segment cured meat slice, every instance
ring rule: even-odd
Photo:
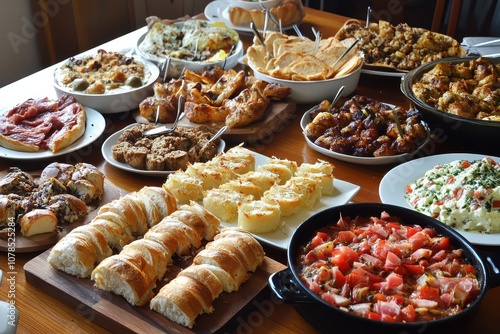
[[[0,145],[12,150],[28,152],[34,152],[46,150],[50,150],[56,152],[72,144],[84,134],[85,130],[86,115],[84,107],[72,97],[68,95],[64,95],[59,100],[52,100],[46,97],[37,99],[31,98],[15,106],[0,117]]]

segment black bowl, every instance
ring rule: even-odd
[[[447,113],[427,104],[415,95],[412,89],[412,85],[422,77],[424,73],[428,72],[434,68],[437,63],[448,63],[455,64],[467,62],[478,58],[476,57],[454,57],[433,61],[425,64],[409,72],[402,77],[400,88],[403,94],[414,104],[416,109],[420,111],[424,119],[430,126],[437,139],[444,142],[448,140],[467,146],[476,146],[478,141],[489,143],[500,138],[500,122],[472,119],[459,116]],[[496,58],[489,59],[494,63],[500,63],[500,59]]]
[[[488,260],[498,264],[498,254],[479,254],[465,238],[453,229],[426,215],[410,209],[387,204],[375,203],[352,203],[329,208],[315,214],[304,221],[292,235],[287,252],[288,268],[274,274],[269,279],[270,287],[279,299],[293,304],[301,316],[322,332],[351,333],[367,333],[366,328],[372,334],[411,333],[426,334],[448,332],[452,327],[461,332],[460,328],[475,315],[482,300],[489,288],[500,285],[500,274],[495,274],[490,271]],[[449,237],[453,247],[463,249],[465,257],[476,269],[478,279],[480,283],[480,293],[470,306],[458,314],[434,321],[407,323],[395,323],[372,320],[346,312],[325,302],[308,288],[301,280],[296,266],[296,262],[301,246],[305,245],[321,227],[337,223],[340,215],[353,217],[358,216],[379,216],[384,210],[391,215],[400,217],[403,223],[416,224],[434,229],[438,234]]]

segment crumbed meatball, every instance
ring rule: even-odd
[[[131,146],[125,153],[124,151],[125,162],[131,166],[138,169],[146,169],[146,165],[147,155],[149,151],[146,147]]]

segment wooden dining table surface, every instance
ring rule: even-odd
[[[0,289],[0,301],[14,301],[19,313],[18,333],[105,333],[109,331],[93,322],[92,313],[82,309],[68,306],[55,295],[50,294],[26,281],[23,268],[26,263],[41,253],[39,252],[9,254],[10,260],[5,252],[0,255],[0,268],[4,273],[4,281]],[[345,162],[322,155],[309,147],[303,137],[299,123],[301,116],[313,105],[297,105],[296,114],[274,132],[261,140],[244,144],[250,149],[264,155],[290,159],[299,162],[314,162],[321,158],[334,164],[336,179],[343,180],[360,186],[360,191],[353,197],[352,202],[380,202],[379,185],[382,178],[396,164],[384,165],[364,165]],[[93,164],[101,170],[109,181],[126,192],[132,192],[146,185],[161,185],[166,177],[150,177],[121,170],[107,163],[101,153],[100,146],[107,137],[134,121],[131,111],[117,114],[105,114],[106,126],[104,133],[97,141],[87,147],[63,156],[40,160],[14,160],[0,157],[0,172],[14,165],[25,170],[39,170],[52,161],[72,163],[83,161]],[[227,323],[222,332],[235,333],[314,333],[318,330],[300,316],[294,305],[279,301],[268,287]],[[0,89],[0,99],[2,106],[14,105],[29,98],[46,96],[56,98],[52,83],[52,76],[56,64],[4,87]],[[373,75],[363,73],[354,94],[364,95],[382,101],[406,107],[411,105],[401,92],[399,86],[401,79],[396,77]],[[500,333],[500,288],[496,287],[489,290],[483,299],[474,319],[463,326],[463,333]],[[319,30],[324,38],[334,35],[348,18],[306,7],[306,16],[299,26],[303,34],[312,38],[312,28]],[[120,49],[133,48],[133,44],[146,28],[144,27],[98,47],[106,49]],[[462,152],[463,148],[452,143],[431,142],[423,151],[421,156],[441,153]],[[286,251],[263,243],[267,256],[286,265]],[[253,35],[240,33],[246,48],[250,45]],[[7,283],[6,278],[12,275],[16,279],[13,287]],[[499,247],[481,247],[494,252],[500,251]],[[332,332],[335,328],[335,319],[332,319]],[[229,147],[240,143],[228,143]]]

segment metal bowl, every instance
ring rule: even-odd
[[[440,135],[442,141],[449,140],[463,144],[467,146],[479,142],[489,142],[500,138],[500,122],[466,118],[448,113],[442,111],[426,103],[415,95],[412,89],[413,84],[420,80],[423,75],[433,69],[438,63],[450,63],[455,64],[467,62],[478,58],[476,57],[462,57],[460,58],[448,58],[430,62],[411,71],[402,77],[400,87],[403,94],[414,104],[416,109],[420,111],[425,120],[434,131]],[[494,58],[490,60],[494,63],[500,63],[500,59]]]

